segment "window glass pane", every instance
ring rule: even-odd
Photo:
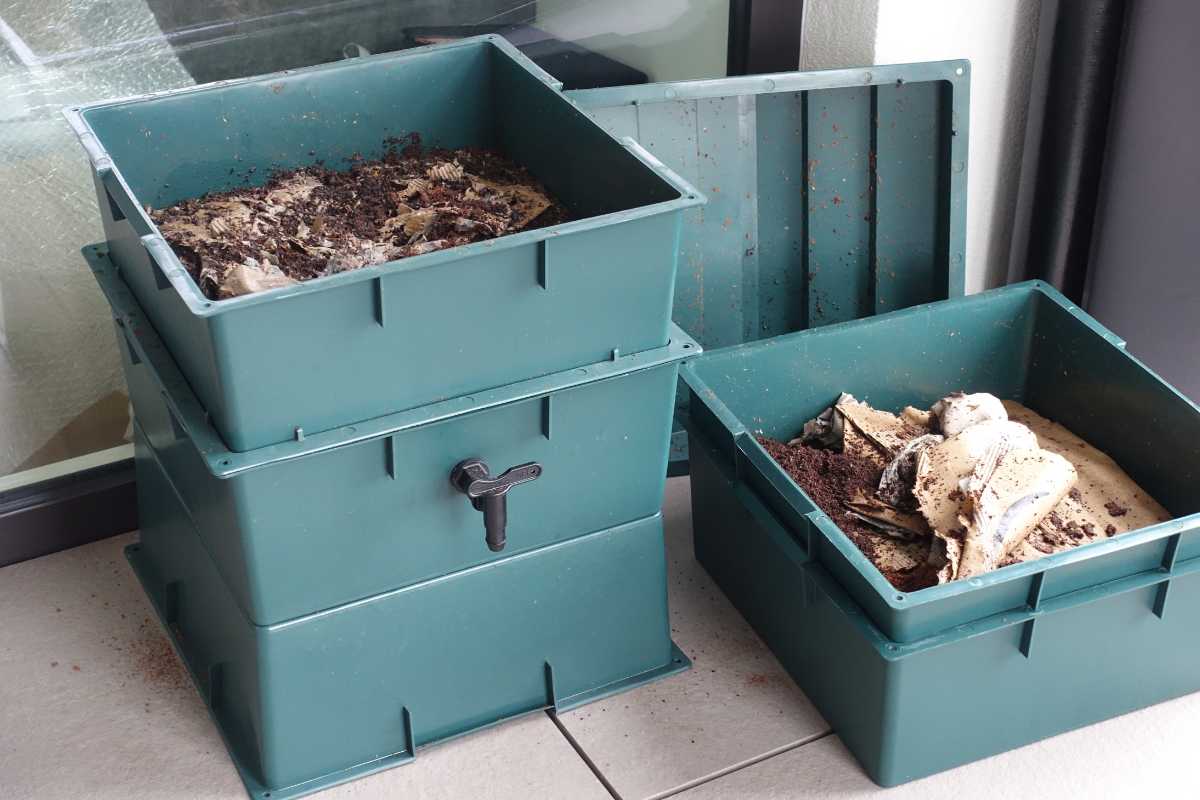
[[[121,444],[128,428],[127,404],[108,310],[79,256],[80,246],[103,239],[92,182],[84,154],[60,111],[66,105],[187,85],[193,82],[158,31],[145,3],[120,0],[104,3],[9,0],[1,8],[4,61],[0,69],[0,412],[0,476]]]
[[[729,10],[728,0],[610,0],[606,2],[582,2],[578,0],[538,0],[536,25],[546,32],[622,62],[644,72],[651,82],[720,77],[725,76]]]

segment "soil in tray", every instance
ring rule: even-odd
[[[522,168],[492,150],[423,148],[415,136],[403,141],[387,140],[385,157],[375,160],[353,159],[349,170],[332,170],[321,164],[274,173],[265,185],[214,193],[149,213],[207,298],[217,300],[272,289],[338,273],[558,223],[567,219],[567,210]]]
[[[880,570],[883,575],[900,591],[910,592],[938,584],[936,570],[924,561],[924,555],[919,547],[912,548],[912,563],[906,563],[908,554],[902,551],[897,562],[897,548],[907,548],[849,513],[844,506],[845,501],[859,492],[873,494],[880,481],[883,469],[869,460],[850,453],[816,448],[801,444],[786,444],[767,437],[759,437],[759,441],[772,457],[808,495],[812,500]]]

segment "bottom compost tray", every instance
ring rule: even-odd
[[[897,642],[912,642],[997,613],[1022,610],[1073,592],[1200,556],[1200,409],[1128,353],[1120,340],[1046,284],[1031,282],[716,351],[685,364],[680,373],[691,389],[690,426],[714,445],[724,466],[744,481],[743,489],[769,507],[886,635]],[[845,391],[878,408],[899,412],[906,404],[924,407],[953,391],[988,392],[1021,402],[1107,453],[1176,519],[975,577],[913,592],[899,592],[779,466],[755,438],[760,433],[785,442]]]
[[[669,639],[664,546],[660,514],[275,625],[251,625],[224,584],[168,481],[139,435],[135,448],[142,542],[126,549],[129,559],[207,705],[253,798],[294,797],[411,760],[416,748],[542,708],[566,709],[687,668],[688,661]]]
[[[689,438],[696,557],[812,700],[873,780],[885,786],[902,783],[1200,689],[1200,558],[1175,563],[1058,596],[1029,609],[1000,614],[906,644],[889,640],[821,565],[810,560],[803,547],[746,486],[721,467],[712,444],[694,434]]]

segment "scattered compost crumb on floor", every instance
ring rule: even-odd
[[[266,185],[210,194],[149,213],[207,298],[225,299],[562,222],[568,213],[527,171],[493,151],[466,148],[452,150],[423,148],[415,136],[402,141],[387,140],[385,157],[375,160],[355,159],[349,169],[340,171],[318,165],[274,173]]]
[[[188,678],[169,643],[163,636],[151,634],[132,642],[128,649],[133,662],[133,672],[135,676],[156,687],[168,689],[182,689],[188,686]]]

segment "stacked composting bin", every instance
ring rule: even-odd
[[[1124,342],[1048,286],[1035,281],[963,298],[969,63],[959,61],[573,92],[574,99],[614,134],[634,136],[708,195],[709,203],[685,217],[675,319],[702,343],[707,354],[683,367],[679,415],[688,438],[671,456],[690,460],[696,556],[814,702],[873,779],[884,785],[901,783],[1200,688],[1200,410],[1125,351]],[[760,434],[787,441],[844,391],[885,410],[926,406],[953,391],[989,392],[1024,403],[1107,452],[1176,519],[968,580],[908,593],[897,591],[759,444]]]
[[[686,668],[687,660],[670,642],[660,510],[679,363],[700,348],[670,321],[681,214],[704,199],[634,143],[612,138],[563,96],[555,82],[498,38],[484,39],[77,109],[71,116],[92,162],[107,241],[84,252],[113,310],[134,412],[141,534],[129,557],[206,701],[253,796],[293,796],[408,760],[419,746],[538,709],[570,707]],[[572,213],[570,222],[227,300],[205,297],[150,220],[146,209],[238,186],[242,176],[381,152],[385,138],[410,132],[434,146],[496,148],[530,170]]]
[[[963,298],[969,64],[960,61],[565,92],[498,40],[486,40],[84,109],[75,118],[95,168],[108,242],[86,252],[114,308],[136,413],[143,540],[131,556],[255,793],[297,794],[412,757],[414,747],[538,707],[565,707],[678,669],[687,662],[668,640],[659,505],[666,465],[691,472],[696,555],[879,783],[899,783],[1200,688],[1200,411],[1126,352],[1123,342],[1049,287],[1035,282]],[[757,434],[787,439],[842,392],[894,411],[962,389],[1017,399],[1106,450],[1177,519],[967,581],[899,593],[761,448]],[[329,160],[378,147],[380,136],[414,130],[443,145],[491,144],[527,166],[580,221],[214,304],[202,296],[141,210],[224,187],[230,168],[298,165],[310,149]],[[506,502],[473,458],[493,476],[515,466]],[[674,400],[677,367],[687,386]]]

